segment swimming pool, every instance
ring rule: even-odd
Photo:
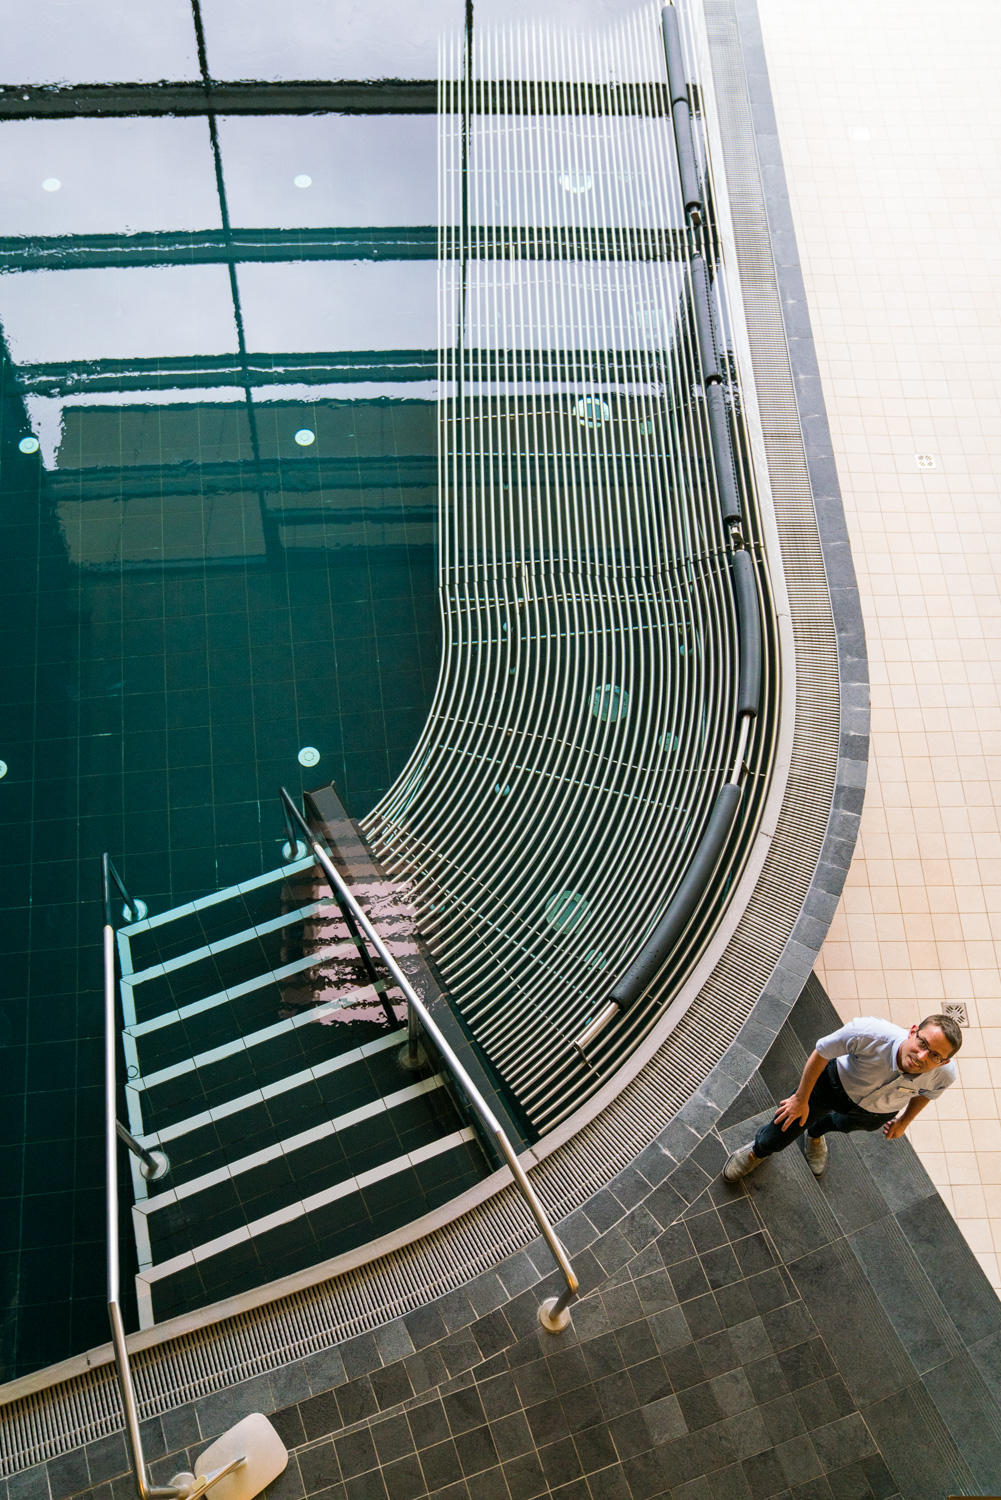
[[[111,849],[133,893],[159,914],[276,868],[286,836],[273,789],[333,782],[394,877],[415,881],[419,928],[443,968],[457,1011],[522,1111],[525,1141],[554,1130],[596,1095],[690,986],[751,850],[769,784],[779,677],[770,590],[718,234],[687,212],[672,141],[658,12],[592,8],[603,43],[592,55],[571,27],[503,31],[509,8],[432,5],[402,19],[391,6],[332,31],[311,0],[299,0],[285,29],[272,9],[196,3],[162,13],[162,36],[135,33],[124,13],[107,54],[82,52],[97,82],[51,87],[71,64],[37,38],[42,64],[0,95],[8,221],[0,221],[4,566],[10,615],[9,714],[0,807],[7,817],[10,1074],[5,1352],[7,1377],[103,1340],[97,854]],[[705,898],[662,972],[653,966],[629,1014],[608,992],[649,944],[703,848],[722,797],[731,818],[708,869]],[[764,627],[764,676],[749,701],[737,669],[748,640],[734,602],[738,555]],[[201,1280],[163,1308],[185,1309],[214,1294]],[[333,1234],[287,1249],[292,1270]],[[235,1285],[257,1285],[275,1273],[265,1257]],[[251,1212],[217,1204],[220,1227]]]
[[[45,95],[50,118],[2,119],[0,481],[5,642],[1,809],[4,831],[3,944],[3,1379],[105,1339],[100,1137],[99,854],[108,848],[153,912],[277,865],[284,834],[275,788],[335,781],[351,814],[362,816],[393,783],[424,723],[438,670],[435,534],[436,479],[433,116],[287,114],[278,99],[259,117],[181,113],[139,86],[151,114],[75,113],[73,100]],[[85,81],[168,75],[199,76],[195,15],[175,7],[142,36],[110,9],[91,17],[107,46],[95,56],[80,26]],[[44,5],[9,57],[8,80],[43,88],[65,63]],[[207,13],[210,40],[233,27]]]

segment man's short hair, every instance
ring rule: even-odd
[[[961,1027],[952,1016],[940,1014],[933,1014],[923,1019],[916,1028],[920,1032],[926,1025],[935,1025],[940,1029],[951,1047],[950,1057],[954,1056],[961,1048],[963,1039]]]

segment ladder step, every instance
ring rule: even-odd
[[[120,929],[118,936],[126,973],[196,948],[206,942],[273,916],[284,907],[302,905],[299,896],[312,885],[327,894],[326,887],[316,887],[318,874],[311,855],[301,860],[199,898]]]
[[[391,1160],[410,1154],[461,1128],[463,1123],[443,1088],[440,1075],[296,1135],[183,1185],[184,1196],[158,1195],[133,1209],[141,1269],[191,1248],[193,1242],[208,1241],[345,1179],[354,1178]]]
[[[316,953],[332,946],[302,941],[301,917],[293,916],[289,922],[265,932],[242,932],[211,951],[203,950],[181,956],[170,969],[159,965],[124,978],[122,986],[127,1026],[146,1022],[242,984],[255,977],[303,959],[315,958]],[[340,944],[346,942],[347,934],[343,926],[337,936]]]
[[[340,1009],[358,1009],[364,999],[371,1002],[372,1020],[357,1022],[366,1038],[384,1031],[386,1021],[374,992],[355,992],[342,1000],[271,1025],[245,1037],[238,1037],[221,1047],[185,1060],[146,1078],[131,1078],[126,1091],[134,1133],[142,1135],[192,1113],[192,1101],[200,1099],[207,1108],[244,1094],[255,1086],[263,1087],[328,1059],[339,1040],[322,1021],[335,1019]]]
[[[146,1077],[159,1069],[259,1028],[262,1022],[287,1012],[305,990],[319,1003],[323,997],[323,988],[341,991],[368,983],[353,947],[338,946],[263,974],[189,1005],[127,1028],[124,1034],[127,1059]],[[332,973],[316,975],[313,970],[330,966]]]
[[[484,1176],[484,1159],[470,1128],[464,1128],[426,1146],[322,1190],[140,1273],[136,1281],[141,1327],[171,1317],[316,1264],[384,1235],[456,1197]]]
[[[303,1108],[305,1093],[321,1102],[345,1085],[355,1064],[367,1064],[370,1069],[378,1054],[390,1054],[389,1065],[397,1068],[392,1052],[406,1041],[406,1028],[365,1041],[351,1050],[290,1073],[271,1082],[178,1118],[147,1132],[134,1131],[141,1143],[150,1148],[164,1147],[170,1156],[173,1170],[184,1155],[181,1143],[198,1132],[209,1130],[219,1139],[236,1140],[237,1118],[257,1107],[270,1118],[290,1118]],[[228,1130],[221,1129],[228,1121]]]

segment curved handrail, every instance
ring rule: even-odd
[[[731,775],[718,792],[707,824],[682,881],[650,936],[611,992],[607,1002],[573,1043],[580,1053],[648,988],[687,926],[711,880],[739,813],[744,759],[752,723],[760,709],[763,661],[762,618],[752,555],[741,535],[741,510],[736,481],[733,441],[716,334],[706,257],[695,247],[705,219],[693,148],[688,90],[677,13],[672,3],[662,9],[662,31],[670,90],[677,156],[694,250],[690,258],[692,311],[709,423],[713,466],[722,519],[729,535],[731,580],[735,599],[739,665],[736,707],[738,747]]]
[[[431,1014],[388,949],[331,860],[329,855],[283,786],[280,792],[284,808],[303,832],[341,907],[369,942],[406,998],[409,1017],[417,1019],[469,1101],[509,1168],[566,1282],[565,1288],[558,1298],[546,1300],[539,1309],[540,1324],[551,1332],[558,1332],[569,1323],[568,1305],[577,1292],[579,1283],[571,1262],[526,1174],[506,1133],[471,1079]]]

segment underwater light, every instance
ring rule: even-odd
[[[586,396],[576,402],[575,409],[578,420],[581,424],[591,428],[599,426],[610,418],[611,412],[608,403],[596,397]]]
[[[48,192],[53,192],[58,191],[61,187],[61,181],[54,177],[43,180],[42,185],[43,189]]]
[[[306,174],[299,174],[294,179],[294,184],[297,188],[304,189],[312,186],[312,178]]]
[[[33,436],[26,436],[20,440],[18,446],[20,451],[25,454],[35,454],[39,449],[39,440]]]
[[[294,435],[294,439],[297,444],[301,446],[307,446],[311,444],[315,441],[315,434],[312,430],[304,428],[297,431]]]

